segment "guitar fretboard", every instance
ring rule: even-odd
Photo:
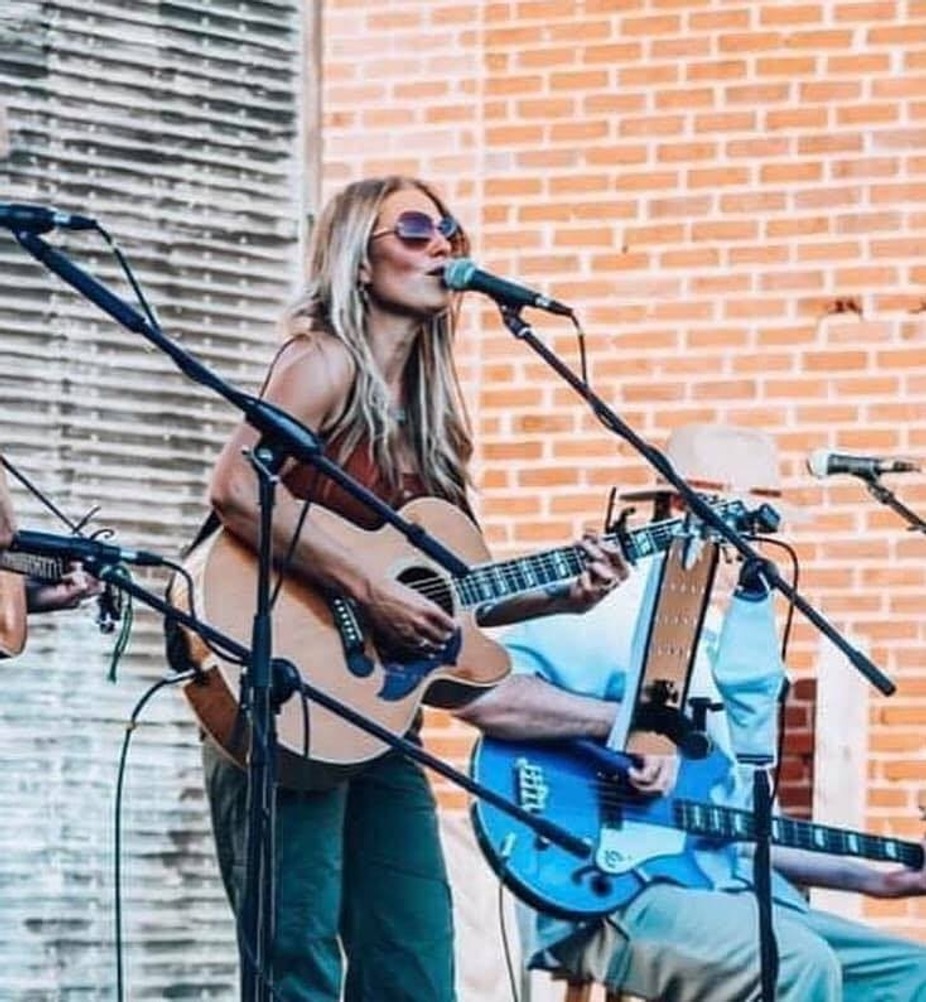
[[[494,601],[575,578],[585,568],[585,553],[577,544],[478,567],[466,575],[453,579],[454,588],[463,607],[472,607],[488,601]],[[628,561],[633,564],[640,559],[666,550],[687,524],[687,518],[678,518],[655,523],[632,530],[614,533],[602,537],[605,541],[617,544]],[[744,527],[750,515],[741,501],[731,500],[712,506],[725,520],[738,527]]]
[[[921,868],[925,859],[922,845],[897,839],[830,827],[775,815],[771,820],[771,839],[774,844],[790,848],[798,848],[841,855],[852,855],[874,860],[899,863],[915,869]],[[743,810],[685,800],[676,800],[673,805],[674,823],[681,829],[693,834],[736,841],[749,841],[755,838],[755,823],[751,812]]]
[[[57,558],[26,553],[5,551],[0,556],[0,569],[38,578],[44,581],[57,581],[67,572],[64,562]]]

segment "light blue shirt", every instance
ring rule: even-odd
[[[636,567],[628,580],[584,615],[558,615],[522,622],[508,629],[501,640],[510,653],[515,673],[538,676],[563,689],[579,694],[614,701],[623,700],[627,678],[639,673],[658,588],[661,557]],[[694,859],[714,889],[734,891],[752,887],[752,860],[735,846],[694,849]],[[708,696],[714,701],[720,698],[711,672],[718,659],[721,636],[719,616],[709,613],[703,626],[689,688],[689,696]],[[526,933],[526,952],[538,966],[546,966],[544,950],[577,932],[576,924],[526,910],[532,921],[522,921],[522,934]],[[773,620],[745,611],[734,634],[738,644],[744,643],[744,630],[753,629],[756,634],[748,645],[750,652],[777,646],[777,638],[757,635]],[[724,787],[711,792],[712,799],[730,806],[747,806],[750,792],[732,766]],[[712,742],[731,759],[729,730],[723,713],[711,713],[707,722]],[[807,904],[798,892],[777,874],[773,874],[773,892],[777,901],[806,911]]]

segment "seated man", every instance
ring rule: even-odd
[[[759,998],[761,986],[756,908],[748,846],[733,852],[721,848],[700,850],[695,859],[710,886],[695,888],[644,877],[640,891],[607,917],[580,924],[537,914],[526,953],[532,966],[553,967],[645,998],[671,1002],[732,1002]],[[514,675],[458,713],[490,736],[524,741],[558,738],[607,738],[618,711],[627,672],[638,656],[640,609],[646,606],[652,562],[635,570],[630,580],[584,617],[559,616],[517,625],[504,636],[514,664]],[[915,1002],[926,1002],[926,948],[811,908],[785,878],[810,886],[837,888],[889,899],[926,894],[926,873],[903,868],[881,869],[843,857],[774,848],[773,857],[774,932],[780,957],[776,998],[784,1002]],[[651,792],[664,792],[673,782],[674,762],[649,756],[638,774],[636,788]],[[706,683],[696,677],[718,657],[719,635],[709,624],[702,630],[692,694],[704,693]],[[730,747],[722,714],[714,714],[711,733],[721,748]],[[738,454],[727,444],[712,455],[711,474]],[[692,481],[704,471],[681,464],[668,449],[675,467]],[[708,477],[726,484],[732,477]],[[742,430],[746,443],[755,433]]]

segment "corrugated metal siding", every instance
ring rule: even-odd
[[[4,2],[0,8],[0,98],[7,103],[11,151],[0,163],[0,200],[39,202],[95,215],[130,257],[166,331],[237,386],[255,388],[276,338],[275,317],[299,280],[304,202],[301,103],[304,14],[298,0]],[[141,609],[118,686],[104,680],[112,641],[95,630],[92,608],[33,620],[27,654],[0,668],[0,999],[113,999],[112,816],[116,765],[124,720],[146,685],[164,671],[159,621]],[[99,503],[101,521],[117,530],[119,542],[175,555],[200,522],[207,470],[235,418],[226,403],[190,383],[164,355],[110,321],[0,233],[0,390],[3,396],[2,444],[6,452],[74,516]],[[180,694],[167,691],[150,704],[130,757],[124,827],[128,999],[235,997],[233,931],[214,864],[200,781],[196,729]],[[86,268],[130,299],[108,252],[89,235],[70,233],[51,237]],[[22,525],[54,529],[37,504],[17,489]]]

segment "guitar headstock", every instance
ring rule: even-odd
[[[781,517],[773,506],[765,502],[755,508],[748,508],[741,499],[715,499],[706,499],[719,516],[729,525],[738,531],[760,534],[771,534],[777,532],[781,523]]]
[[[683,536],[695,544],[703,544],[720,535],[715,524],[714,532],[709,525],[690,512],[661,520],[651,521],[638,528],[631,529],[628,525],[629,516],[634,512],[634,508],[624,508],[616,519],[612,519],[605,539],[618,543],[629,563],[634,564],[638,559],[666,550],[675,537]],[[701,499],[710,506],[716,516],[734,531],[754,535],[776,531],[780,522],[777,512],[766,502],[751,510],[740,498],[722,498],[700,494]]]

